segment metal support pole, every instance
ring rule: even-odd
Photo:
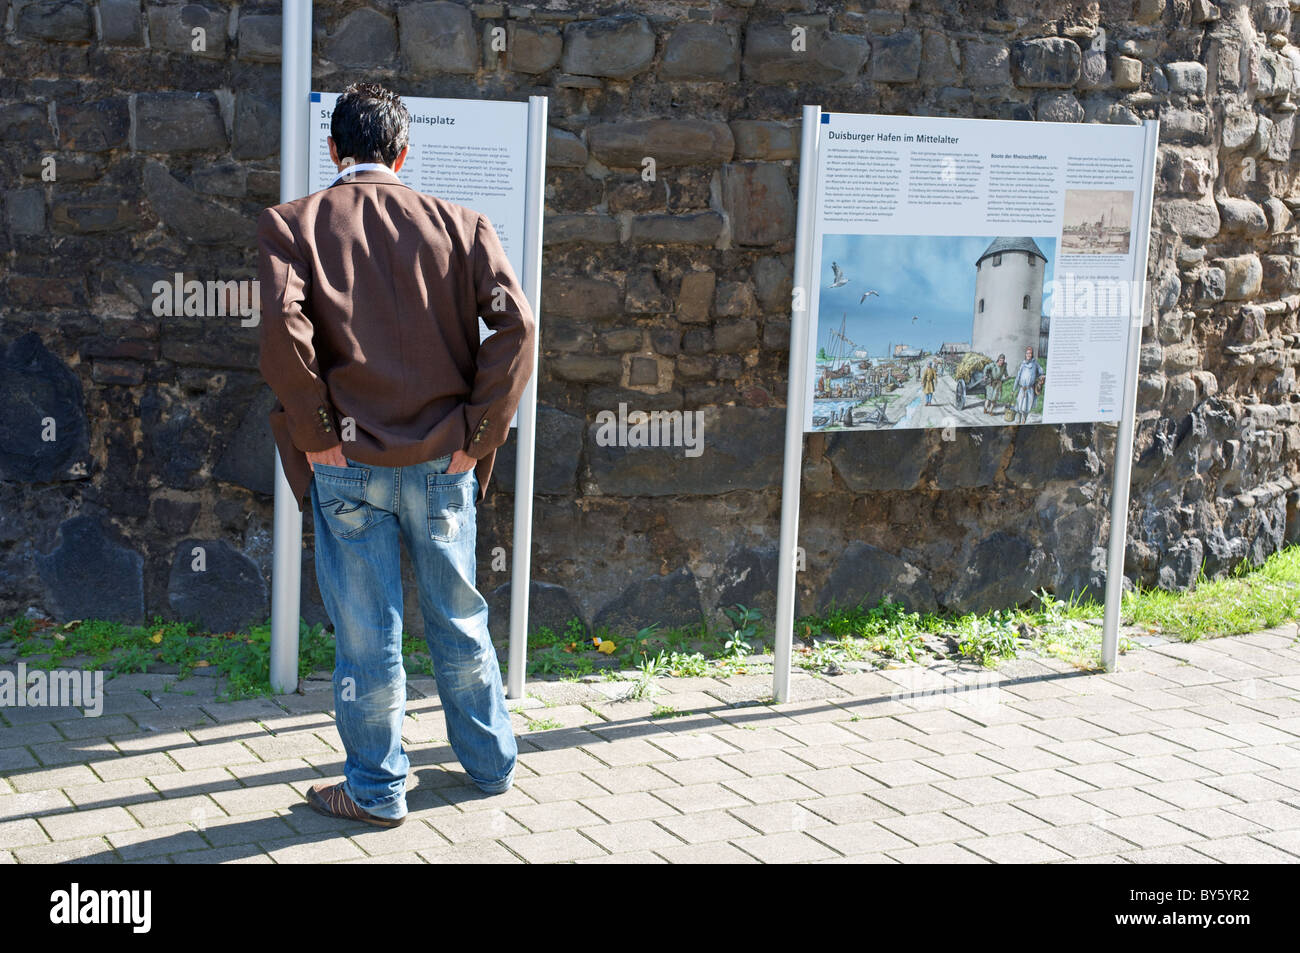
[[[793,628],[797,578],[796,563],[807,374],[810,284],[815,279],[810,267],[816,217],[817,154],[821,115],[820,106],[803,106],[802,132],[791,324],[781,514],[776,618],[774,624],[774,660],[773,697],[777,703],[789,701],[790,693]]]
[[[289,693],[297,690],[299,645],[303,516],[285,475],[277,449],[275,459],[270,680],[274,692]],[[312,0],[284,0],[282,32],[280,202],[285,202],[308,194],[308,119],[311,76],[312,24]]]
[[[1123,588],[1129,498],[1135,425],[1139,360],[1146,299],[1146,278],[1156,154],[1158,142],[1158,120],[1146,120],[1143,124],[1146,134],[1139,196],[1144,205],[1138,216],[1138,232],[1134,246],[1135,255],[1132,278],[1141,294],[1128,296],[1130,301],[1137,300],[1136,310],[1131,316],[1120,417],[1117,430],[1111,501],[1102,643],[1102,666],[1107,671],[1115,671],[1117,667],[1119,625]]]
[[[526,671],[527,629],[531,577],[530,573],[537,395],[537,373],[535,368],[522,396],[517,413],[514,531],[512,561],[510,625],[507,680],[507,697],[514,700],[523,696]],[[539,326],[539,333],[534,339],[533,358],[536,369],[540,333],[540,301],[548,100],[544,95],[529,98],[522,286]]]

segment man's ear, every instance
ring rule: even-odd
[[[401,151],[397,156],[392,167],[394,172],[399,172],[404,164],[409,152],[409,144],[401,149]]]
[[[338,166],[340,162],[337,147],[334,139],[330,135],[327,140],[330,158],[333,163]]]

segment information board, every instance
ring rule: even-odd
[[[1143,307],[1136,233],[1150,211],[1151,193],[1142,189],[1147,129],[1130,126],[822,113],[819,123],[804,421],[805,431],[913,429],[1119,420],[1131,317]]]

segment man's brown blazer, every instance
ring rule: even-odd
[[[301,510],[313,476],[303,451],[323,451],[341,443],[344,455],[366,465],[412,466],[462,449],[476,460],[480,502],[484,499],[497,448],[505,441],[513,415],[534,367],[536,322],[491,223],[479,213],[410,188],[384,170],[362,170],[310,195],[263,210],[258,223],[260,302],[260,370],[279,400],[269,419],[288,480]],[[480,343],[479,316],[495,332]]]

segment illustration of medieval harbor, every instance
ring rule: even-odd
[[[1103,254],[1128,254],[1134,193],[1130,190],[1066,190],[1065,195],[1061,249],[1062,253]]]
[[[986,237],[827,235],[823,241],[812,421],[813,430],[946,428],[1041,423],[1049,330],[1050,291],[1056,247],[1056,238],[993,236]]]

